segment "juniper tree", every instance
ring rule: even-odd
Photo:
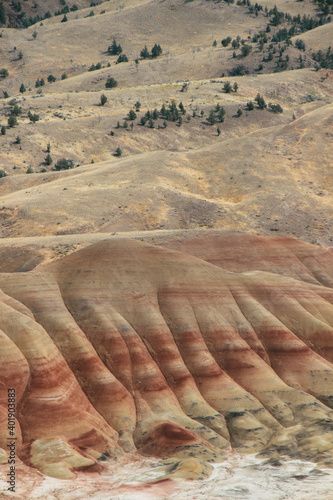
[[[108,88],[115,88],[118,84],[116,80],[112,77],[108,77],[106,81],[105,87]]]
[[[217,120],[214,110],[211,110],[209,113],[209,115],[207,119],[207,120],[210,124],[211,125],[215,124]]]
[[[223,88],[224,92],[229,93],[231,93],[232,89],[232,87],[230,83],[231,82],[227,82],[225,83]]]
[[[146,59],[150,57],[150,55],[146,44],[143,49],[142,49],[140,53],[140,57],[143,57],[141,58]]]
[[[137,116],[134,110],[130,110],[127,117],[128,117],[129,120],[134,120],[138,117]]]
[[[100,105],[103,106],[104,106],[107,101],[107,98],[103,93],[100,97]]]
[[[117,55],[121,54],[122,50],[122,49],[121,45],[116,42],[115,38],[114,38],[112,43],[108,48],[108,52],[112,55]]]
[[[156,58],[162,54],[162,49],[160,45],[155,43],[153,47],[151,52],[152,56],[152,58]]]

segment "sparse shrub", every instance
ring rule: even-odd
[[[245,73],[246,69],[244,65],[237,65],[236,67],[232,68],[233,69],[229,71],[229,74],[232,76],[243,76]]]
[[[217,46],[217,40],[214,40],[212,46],[215,47]]]
[[[237,92],[239,87],[236,81],[233,86],[234,93],[235,92]]]
[[[126,128],[124,129],[128,128],[128,122],[125,120],[123,124],[123,128]]]
[[[34,171],[30,165],[26,171],[26,174],[30,174],[34,173]]]
[[[17,136],[15,140],[15,144],[21,144],[21,140],[20,136]]]
[[[35,113],[31,113],[31,112],[29,109],[28,116],[29,118],[32,123],[34,123],[40,120],[40,116],[39,115]]]
[[[142,102],[138,101],[136,102],[134,107],[135,107],[137,113],[140,109],[141,107],[141,103]]]
[[[61,76],[61,80],[63,80],[67,79],[67,74],[64,72]]]
[[[269,103],[268,106],[272,112],[273,111],[275,113],[281,113],[283,112],[283,108],[278,104],[275,104]]]
[[[6,68],[2,68],[1,70],[0,68],[0,77],[6,78],[7,76],[8,78],[9,73],[7,69]]]
[[[23,55],[22,51],[19,51],[18,58],[20,61],[23,57]]]
[[[6,177],[8,175],[4,170],[0,170],[0,178]]]
[[[101,69],[102,66],[100,62],[99,61],[96,65],[94,64],[91,65],[88,70],[89,72],[92,71],[98,70]]]
[[[128,62],[128,59],[126,55],[125,54],[121,54],[121,56],[120,54],[116,62],[118,64],[124,62]]]
[[[118,84],[118,82],[112,77],[108,77],[106,81],[105,87],[108,88],[115,88]]]
[[[35,30],[32,35],[32,36],[35,40],[37,38],[37,34],[38,34],[36,30]]]
[[[10,97],[9,96],[9,95],[7,91],[3,91],[3,95],[5,99]]]
[[[59,171],[62,170],[66,170],[70,169],[74,167],[73,161],[72,160],[68,160],[64,158],[62,158],[57,161],[55,165],[55,170]]]
[[[51,74],[50,74],[47,79],[49,83],[52,83],[56,81],[56,78]]]
[[[119,157],[121,156],[123,152],[121,148],[119,147],[117,147],[116,151],[115,149],[115,153],[114,155],[118,157]]]

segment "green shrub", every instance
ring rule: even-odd
[[[112,77],[108,77],[106,81],[105,87],[108,88],[115,88],[118,84],[118,82]]]
[[[73,161],[72,160],[68,160],[64,158],[62,158],[57,161],[55,165],[55,170],[59,171],[62,170],[66,170],[70,169],[74,167]]]

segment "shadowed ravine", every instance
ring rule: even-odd
[[[242,235],[234,246],[211,236],[167,244],[182,251],[128,239],[101,241],[51,263],[39,265],[33,272],[0,274],[1,297],[0,332],[1,358],[0,383],[0,447],[6,450],[7,387],[16,388],[18,455],[23,461],[48,475],[64,478],[74,477],[73,470],[94,465],[103,452],[114,458],[128,452],[178,460],[196,459],[197,477],[204,476],[207,461],[221,461],[232,448],[241,453],[258,453],[265,458],[294,457],[318,462],[329,467],[333,464],[333,297],[331,267],[333,251],[287,239],[260,238]],[[274,257],[275,247],[279,247],[280,263]]]

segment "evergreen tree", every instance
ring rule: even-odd
[[[122,154],[122,149],[119,147],[118,146],[115,152],[115,156],[120,157]]]
[[[48,155],[44,158],[46,159],[44,160],[46,165],[51,165],[53,161],[51,156],[49,155],[51,154],[46,154]]]
[[[100,105],[103,106],[104,106],[107,101],[107,98],[103,93],[100,97]]]
[[[105,83],[106,88],[113,88],[117,86],[118,84],[116,80],[112,77],[108,77],[106,81],[106,85]]]
[[[8,126],[11,128],[15,126],[16,124],[17,126],[17,120],[16,116],[12,115],[10,117],[9,115],[8,122]]]
[[[145,47],[141,50],[140,55],[143,59],[146,59],[150,57],[150,55],[146,44]]]
[[[23,93],[27,90],[26,89],[23,83],[22,83],[19,90],[22,94]]]
[[[128,119],[130,120],[134,120],[138,117],[137,116],[134,110],[130,110],[128,114]]]
[[[108,48],[108,52],[112,55],[117,55],[121,54],[122,50],[122,49],[121,45],[116,42],[115,38],[114,38],[112,43]]]
[[[220,136],[221,132],[221,131],[220,127],[217,127],[217,135]]]
[[[235,92],[239,91],[238,90],[238,86],[239,87],[237,83],[235,82],[233,86],[234,93]]]
[[[117,64],[124,62],[128,62],[128,59],[126,55],[125,54],[121,54],[121,56],[120,54],[117,60],[116,63]]]
[[[223,88],[224,92],[229,93],[231,93],[232,89],[232,87],[230,83],[231,82],[227,82],[225,83]]]
[[[256,103],[257,102],[259,109],[263,109],[267,106],[266,105],[264,98],[258,93],[255,99]]]
[[[209,115],[207,119],[207,120],[210,124],[211,125],[215,124],[217,120],[217,118],[216,118],[214,110],[211,110],[209,113]]]
[[[0,25],[4,25],[6,22],[6,17],[5,8],[3,3],[1,0],[0,5]]]
[[[179,103],[179,108],[183,115],[184,113],[185,115],[185,110],[184,106],[182,102]]]
[[[247,109],[250,111],[254,109],[254,105],[252,101],[249,101],[247,104]]]
[[[7,127],[3,126],[1,128],[1,135],[6,135],[6,128]]]
[[[155,44],[152,49],[151,54],[152,52],[152,58],[156,58],[162,54],[162,49],[160,45],[155,43]]]
[[[221,123],[223,123],[225,118],[225,113],[226,115],[225,109],[222,107],[221,107],[218,113],[218,118]]]

